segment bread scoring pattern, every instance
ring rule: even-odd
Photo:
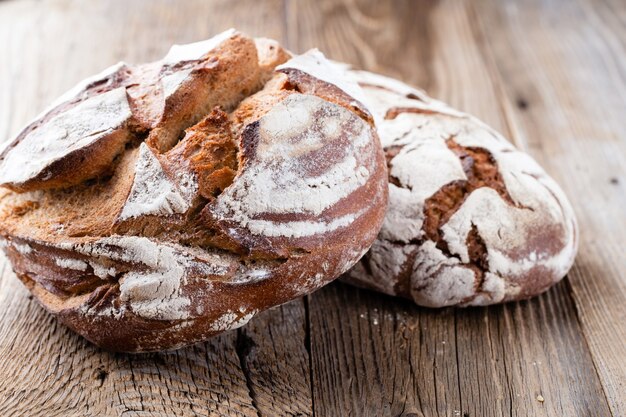
[[[337,211],[328,211],[365,184],[375,166],[372,149],[364,149],[375,144],[370,139],[371,126],[349,111],[311,95],[291,95],[275,106],[256,124],[250,125],[243,135],[244,141],[249,147],[248,167],[232,186],[219,196],[213,212],[219,220],[234,223],[254,234],[269,237],[301,238],[333,231],[352,223],[356,216],[362,215],[365,210],[338,215]],[[274,195],[281,195],[280,200],[271,200]],[[285,216],[290,216],[298,220],[290,220]]]
[[[199,186],[194,176],[188,172],[181,172],[174,179],[170,179],[164,171],[158,158],[146,144],[142,143],[139,149],[139,153],[135,166],[135,174],[132,187],[125,203],[119,216],[120,221],[145,215],[165,215],[185,213],[191,206],[193,198],[197,192]]]
[[[360,87],[332,66],[318,50],[293,57],[272,40],[254,40],[232,29],[204,42],[173,47],[162,61],[139,65],[120,64],[77,86],[17,136],[0,154],[0,183],[10,190],[0,191],[0,229],[5,250],[18,276],[48,310],[59,316],[64,323],[102,347],[120,351],[147,351],[179,347],[244,324],[257,312],[313,291],[348,270],[368,250],[382,223],[387,200],[386,166],[370,112],[357,98]],[[70,124],[88,116],[92,103],[109,102],[99,121],[69,135],[54,129],[58,117]],[[34,162],[26,172],[14,173],[11,167],[28,157]],[[21,150],[36,140],[42,146],[29,154]]]
[[[367,104],[374,114],[389,167],[389,208],[382,230],[370,251],[348,275],[347,281],[391,294],[407,297],[424,306],[437,307],[453,305],[483,305],[530,297],[544,291],[564,276],[572,265],[577,246],[577,227],[572,208],[560,188],[530,156],[517,150],[499,134],[478,120],[455,110],[398,81],[366,72],[351,71],[364,89]]]

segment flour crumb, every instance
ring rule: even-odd
[[[88,267],[87,263],[81,260],[68,258],[56,258],[55,261],[56,265],[63,268],[81,271],[85,271]]]

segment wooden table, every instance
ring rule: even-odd
[[[170,44],[204,39],[232,25],[252,35],[276,38],[296,52],[317,46],[332,58],[397,77],[425,88],[430,94],[485,120],[538,159],[563,187],[574,205],[582,229],[579,255],[569,276],[547,293],[531,301],[486,308],[429,310],[403,301],[335,283],[310,296],[261,314],[245,327],[181,351],[138,355],[112,354],[101,351],[66,329],[34,302],[3,259],[0,286],[0,416],[199,415],[242,416],[547,416],[626,416],[626,3],[622,0],[464,1],[309,1],[301,0],[141,1],[15,0],[0,2],[0,138],[8,138],[52,100],[77,81],[117,61],[142,62],[163,56]]]

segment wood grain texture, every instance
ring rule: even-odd
[[[481,4],[474,13],[483,33],[485,53],[493,57],[492,62],[498,73],[500,99],[509,110],[507,116],[513,134],[563,186],[576,211],[581,230],[579,255],[568,281],[570,285],[586,340],[591,350],[597,371],[614,415],[626,415],[626,302],[626,210],[625,174],[626,160],[626,142],[624,134],[626,107],[626,48],[623,42],[625,8],[615,9],[618,4],[599,4],[579,1],[570,3],[565,9],[539,3],[536,7],[520,8],[513,1],[502,4]]]
[[[0,281],[0,416],[166,416],[177,415],[260,416],[593,416],[626,416],[626,214],[626,124],[626,5],[618,0],[468,1],[286,0],[148,1],[10,0],[0,2],[0,44],[4,53],[0,63],[0,138],[6,139],[73,83],[119,60],[141,62],[161,57],[171,44],[201,39],[232,26],[253,35],[274,37],[296,52],[319,46],[329,57],[399,78],[422,87],[432,95],[483,119],[537,158],[561,184],[572,201],[581,225],[581,248],[570,277],[544,295],[533,300],[488,308],[428,310],[393,298],[335,283],[306,298],[263,313],[243,328],[180,351],[128,356],[103,352],[61,326],[32,300],[2,257]]]

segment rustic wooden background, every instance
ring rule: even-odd
[[[317,46],[332,58],[397,77],[425,88],[430,94],[483,119],[538,159],[562,185],[574,204],[581,227],[580,253],[570,276],[546,294],[531,301],[486,308],[432,310],[417,308],[409,303],[336,283],[306,298],[262,314],[244,328],[189,348],[161,354],[129,355],[102,352],[63,327],[34,302],[1,257],[0,298],[0,416],[160,416],[183,415],[262,416],[626,416],[626,3],[622,0],[447,1],[307,0],[134,1],[0,0],[0,138],[5,140],[73,83],[117,61],[141,62],[163,56],[170,44],[204,39],[232,25],[252,35],[274,37],[296,52]]]

